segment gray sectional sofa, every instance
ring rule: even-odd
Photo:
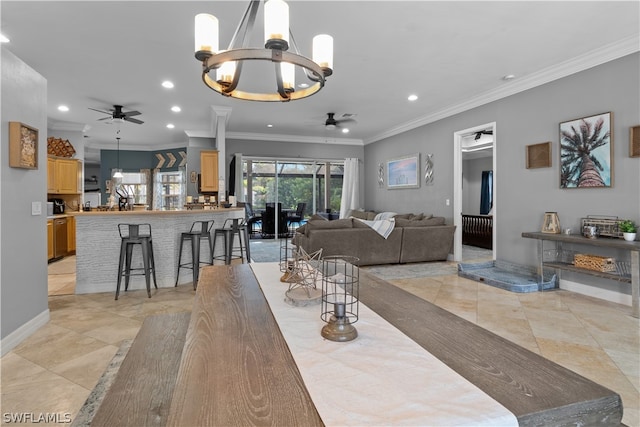
[[[444,261],[452,250],[455,226],[445,224],[445,218],[421,214],[420,215],[406,214],[394,216],[395,226],[386,239],[358,218],[372,220],[376,213],[352,211],[348,218],[331,221],[315,216],[295,232],[293,243],[308,252],[323,250],[322,256],[337,255],[357,256],[360,260],[359,265],[366,265],[438,261]]]

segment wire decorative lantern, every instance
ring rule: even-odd
[[[286,264],[289,270],[285,272],[286,280],[280,279],[289,283],[289,287],[285,294],[285,302],[294,306],[305,306],[319,304],[322,296],[322,292],[316,285],[320,272],[322,249],[309,254],[302,247],[296,247],[292,253],[294,255],[292,260],[287,259]]]
[[[292,278],[292,273],[295,267],[296,247],[295,245],[289,243],[289,239],[283,238],[285,239],[280,239],[280,260],[279,264],[280,270],[283,274],[283,275],[280,279],[281,282],[289,283]]]
[[[353,324],[357,322],[359,315],[359,270],[357,266],[359,258],[351,256],[328,256],[322,259],[322,290],[321,319],[327,324],[321,329],[321,334],[324,338],[332,341],[343,342],[354,340],[358,334]]]

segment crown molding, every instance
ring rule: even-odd
[[[410,121],[364,140],[365,145],[391,137],[486,104],[562,78],[640,51],[640,33],[594,50],[542,70],[512,81],[496,89],[487,92],[423,117]]]
[[[361,146],[365,144],[362,139],[337,138],[316,137],[296,135],[274,134],[233,132],[226,132],[226,139],[234,139],[255,140],[279,142],[313,143],[344,145],[354,145]]]

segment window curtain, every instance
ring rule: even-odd
[[[493,171],[483,171],[482,174],[481,189],[480,212],[481,215],[488,215],[491,210],[492,206],[492,198],[493,176]]]
[[[359,185],[359,158],[346,158],[344,166],[343,182],[341,203],[340,210],[340,218],[345,218],[348,212],[353,209],[360,209],[359,192],[360,183]]]

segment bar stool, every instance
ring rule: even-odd
[[[150,276],[152,275],[155,288],[157,289],[155,265],[152,243],[151,225],[147,223],[141,224],[118,224],[118,229],[121,240],[121,244],[119,261],[117,287],[115,297],[116,301],[119,295],[122,276],[125,276],[125,291],[128,290],[130,276],[135,275],[145,275],[147,293],[149,298],[151,297],[150,286]],[[140,245],[142,253],[143,268],[131,268],[132,253],[134,245]],[[143,270],[143,273],[131,273],[136,270]]]
[[[214,236],[213,250],[215,254],[215,246],[219,236],[224,237],[224,252],[222,255],[214,256],[214,260],[219,259],[224,260],[225,264],[229,265],[232,259],[240,259],[243,263],[246,255],[247,262],[250,262],[250,257],[249,238],[246,223],[243,218],[227,218],[222,228],[215,229]],[[234,246],[234,237],[238,235],[238,245]]]
[[[177,286],[179,278],[180,268],[189,268],[193,270],[193,286],[195,291],[199,275],[199,268],[202,261],[200,261],[200,243],[202,239],[207,239],[209,244],[210,254],[210,260],[207,264],[213,264],[213,240],[211,234],[211,230],[215,220],[209,220],[207,221],[194,221],[189,231],[181,233],[179,256],[175,286]],[[192,258],[191,262],[185,263],[181,262],[184,240],[190,240],[192,249]]]

